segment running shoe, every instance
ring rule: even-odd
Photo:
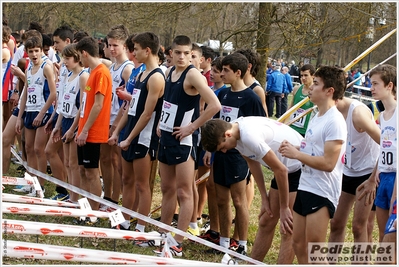
[[[129,226],[128,228],[125,228],[123,225],[119,224],[118,225],[111,227],[111,229],[124,230],[130,231],[128,230],[130,230],[130,223]]]
[[[17,187],[13,189],[13,191],[18,192],[26,193],[30,193],[32,188],[32,186],[30,185],[26,185],[24,186],[23,186],[19,188],[17,188]]]
[[[206,233],[209,229],[210,231],[210,220],[209,220],[203,224],[201,228],[201,232],[204,233]]]
[[[189,226],[187,230],[187,234],[188,233],[195,236],[199,236],[200,232],[199,234],[199,230],[198,226],[196,229],[194,229]]]
[[[169,248],[169,252],[170,252],[172,256],[178,257],[182,257],[183,253],[182,245],[180,244],[176,246],[170,246]],[[155,253],[159,256],[163,255],[162,254],[162,250],[161,248],[157,250],[154,250]]]
[[[229,249],[236,251],[237,250],[239,246],[238,241],[232,238],[230,240],[230,245]]]
[[[49,199],[59,201],[64,201],[68,200],[70,196],[68,195],[70,194],[65,194],[67,195],[60,193],[57,194]]]
[[[246,256],[247,255],[247,251],[245,246],[241,245],[239,245],[237,249],[234,251],[238,253]]]
[[[108,206],[109,205],[106,205],[100,204],[99,211],[107,212],[109,213],[114,211],[117,210],[113,208]]]
[[[217,245],[219,245],[220,241],[220,233],[217,232],[212,230],[208,230],[205,234],[198,236],[201,238],[208,241],[213,243]]]
[[[133,241],[133,245],[136,245],[140,247],[151,247],[160,246],[160,240],[150,240],[138,238],[134,240]],[[135,229],[135,232],[141,232],[137,229]]]

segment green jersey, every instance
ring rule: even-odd
[[[313,112],[312,112],[298,120],[289,126],[291,127],[303,136],[305,135],[307,128]],[[293,120],[296,117],[308,109],[314,106],[313,102],[308,101],[297,110],[290,116],[289,121]],[[304,85],[302,84],[296,92],[294,96],[293,102],[294,106],[297,103],[301,101],[309,95],[303,95],[302,90]]]

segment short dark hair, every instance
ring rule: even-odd
[[[304,71],[309,70],[309,71],[312,76],[314,75],[316,70],[315,69],[313,65],[309,64],[307,64],[303,65],[300,69],[300,71]]]
[[[171,52],[172,48],[173,47],[170,46],[166,47],[164,53],[166,54],[164,55],[171,56]]]
[[[164,50],[162,46],[161,45],[158,51],[158,57],[160,62],[162,62],[161,64],[164,62],[166,57],[165,56]]]
[[[187,36],[183,35],[179,35],[175,37],[172,43],[172,49],[177,45],[183,45],[190,46],[190,51],[192,48],[192,44],[191,39]]]
[[[85,37],[89,36],[89,34],[87,32],[83,31],[79,31],[75,33],[73,37],[73,42],[76,43],[78,42]]]
[[[256,76],[259,70],[261,63],[261,59],[259,53],[258,53],[255,51],[250,49],[246,49],[242,48],[244,49],[239,49],[234,52],[234,53],[238,53],[242,54],[247,58],[249,62],[252,66],[250,72],[250,74],[254,77]]]
[[[134,43],[133,41],[134,37],[138,34],[134,33],[130,35],[128,35],[130,36],[126,39],[125,44],[128,50],[132,53],[134,50]],[[104,37],[104,42],[106,42],[106,46],[108,47],[108,44],[106,39]]]
[[[69,39],[71,43],[72,41],[73,43],[74,37],[73,29],[68,25],[63,25],[55,30],[53,34],[53,38],[54,36],[58,36],[61,40],[66,41],[66,39]]]
[[[205,60],[209,59],[209,57],[212,61],[215,58],[216,54],[211,47],[204,45],[202,46],[201,47],[203,57],[204,55]]]
[[[44,29],[42,25],[39,23],[35,21],[33,21],[29,23],[28,30],[36,30],[40,32],[40,33],[44,33]]]
[[[200,55],[200,57],[203,56],[201,47],[197,44],[196,43],[192,43],[192,51],[197,51]]]
[[[248,70],[248,66],[249,62],[247,58],[243,55],[239,53],[234,53],[229,55],[228,55],[223,58],[222,63],[223,66],[228,66],[235,72],[237,72],[239,69],[241,72],[241,76],[240,74],[241,79],[243,79],[247,70]]]
[[[346,84],[345,71],[340,68],[329,66],[320,66],[322,67],[318,68],[314,75],[316,77],[318,77],[322,79],[324,84],[324,89],[332,87],[333,89],[334,87],[333,100],[343,99],[344,93],[346,89]]]
[[[43,47],[45,46],[49,46],[49,47],[53,45],[53,42],[51,38],[46,34],[42,34],[43,43]]]
[[[92,37],[88,37],[90,36],[86,37],[85,37],[76,44],[76,50],[80,52],[85,51],[91,56],[94,57],[99,57],[99,54],[98,41]]]
[[[393,89],[392,91],[393,95],[396,95],[397,77],[397,72],[396,67],[393,66],[388,64],[385,64],[378,66],[369,72],[369,77],[372,77],[372,75],[380,75],[381,80],[384,82],[384,86],[387,86],[391,81],[393,84]]]
[[[215,152],[217,150],[217,146],[222,143],[224,138],[225,134],[226,131],[232,128],[232,124],[221,119],[211,119],[206,122],[200,127],[201,129],[201,142],[204,150],[211,152]]]
[[[222,61],[224,57],[222,56],[220,56],[216,58],[211,62],[211,66],[215,66],[217,70],[222,71],[223,68]]]
[[[157,55],[160,48],[160,43],[159,38],[155,33],[149,32],[143,32],[145,33],[140,33],[133,37],[133,43],[137,43],[138,44],[144,49],[148,47],[151,51],[151,54],[156,55]]]
[[[42,49],[43,47],[43,42],[41,34],[40,36],[33,36],[27,39],[25,43],[25,49],[27,52],[29,48],[30,49],[38,47]]]

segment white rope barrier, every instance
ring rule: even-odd
[[[35,222],[16,220],[2,219],[2,230],[4,234],[19,234],[42,235],[58,236],[81,237],[91,237],[113,239],[146,241],[155,240],[159,247],[162,241],[166,241],[166,237],[164,237],[159,233],[155,231],[147,233],[143,232],[125,231],[114,229],[95,227],[74,225],[58,224],[39,222]]]
[[[115,210],[120,209],[120,211],[136,218],[158,227],[182,236],[195,242],[223,252],[235,257],[253,264],[264,265],[266,264],[264,263],[226,248],[220,246],[213,243],[170,226],[139,213],[118,205],[86,191],[82,189],[62,181],[32,168],[27,165],[13,148],[10,149],[12,153],[25,168],[31,174],[44,179],[59,186],[61,186],[80,195],[91,199],[97,202],[108,206],[115,209]],[[72,212],[74,212],[74,216],[82,216],[83,212],[78,214],[79,209],[71,209],[63,212],[69,213],[71,214],[63,214],[55,211],[53,215],[71,216]],[[28,214],[29,211],[23,211],[18,208],[19,205],[26,205],[24,204],[18,204],[18,206],[14,205],[14,209],[15,213]],[[101,217],[93,214],[104,216],[96,212],[100,211],[90,211],[90,215],[85,217]],[[4,205],[9,203],[3,203]]]
[[[32,259],[66,261],[72,262],[73,261],[81,262],[117,264],[142,265],[146,264],[151,265],[163,265],[204,266],[212,266],[221,265],[223,264],[204,262],[162,257],[151,256],[136,254],[98,250],[78,248],[63,246],[50,245],[16,241],[8,240],[5,246],[3,246],[2,253],[2,257],[11,257]]]
[[[2,201],[7,202],[19,203],[32,204],[44,205],[51,206],[67,207],[74,208],[79,208],[80,206],[81,205],[69,202],[52,200],[53,199],[49,199],[19,195],[14,194],[2,193]]]

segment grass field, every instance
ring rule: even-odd
[[[3,233],[3,239],[24,241],[29,242],[84,248],[122,252],[149,255],[154,256],[153,248],[142,248],[132,245],[132,241],[120,240],[91,238],[73,237],[64,237],[36,235],[14,235],[8,234],[6,237]],[[194,243],[186,239],[183,244],[184,250],[184,259],[220,263],[223,255],[210,254],[205,252],[208,248],[202,245]],[[260,194],[255,186],[255,197],[249,213],[250,215],[250,223],[248,231],[248,251],[250,254],[258,226],[258,215],[260,207]],[[10,219],[36,221],[52,223],[71,224],[74,218],[70,217],[43,216],[31,215],[3,214],[3,219]],[[14,265],[18,264],[41,265],[54,264],[58,265],[71,264],[79,264],[79,262],[50,261],[27,259],[3,258],[3,265]],[[277,224],[272,246],[264,260],[265,264],[276,264],[278,255],[278,251],[280,242],[279,226]],[[155,183],[152,208],[158,207],[161,202],[160,183],[160,179],[157,175]],[[54,193],[55,185],[46,181],[45,188],[46,188],[45,197],[50,197]],[[351,223],[352,213],[347,226],[346,236],[345,240],[349,242],[353,240],[351,233]],[[269,189],[272,173],[264,167],[265,180],[267,188]],[[109,228],[110,224],[108,220],[100,220],[100,222],[92,227],[100,227]],[[22,174],[15,172],[18,165],[12,164],[9,174],[11,176],[17,176]],[[373,234],[374,240],[378,240],[378,233],[376,225]],[[11,186],[5,186],[4,192],[11,192],[13,187]],[[157,230],[153,227],[147,226],[147,231]],[[155,213],[152,218],[160,217],[160,213]],[[204,212],[207,213],[207,207]]]

